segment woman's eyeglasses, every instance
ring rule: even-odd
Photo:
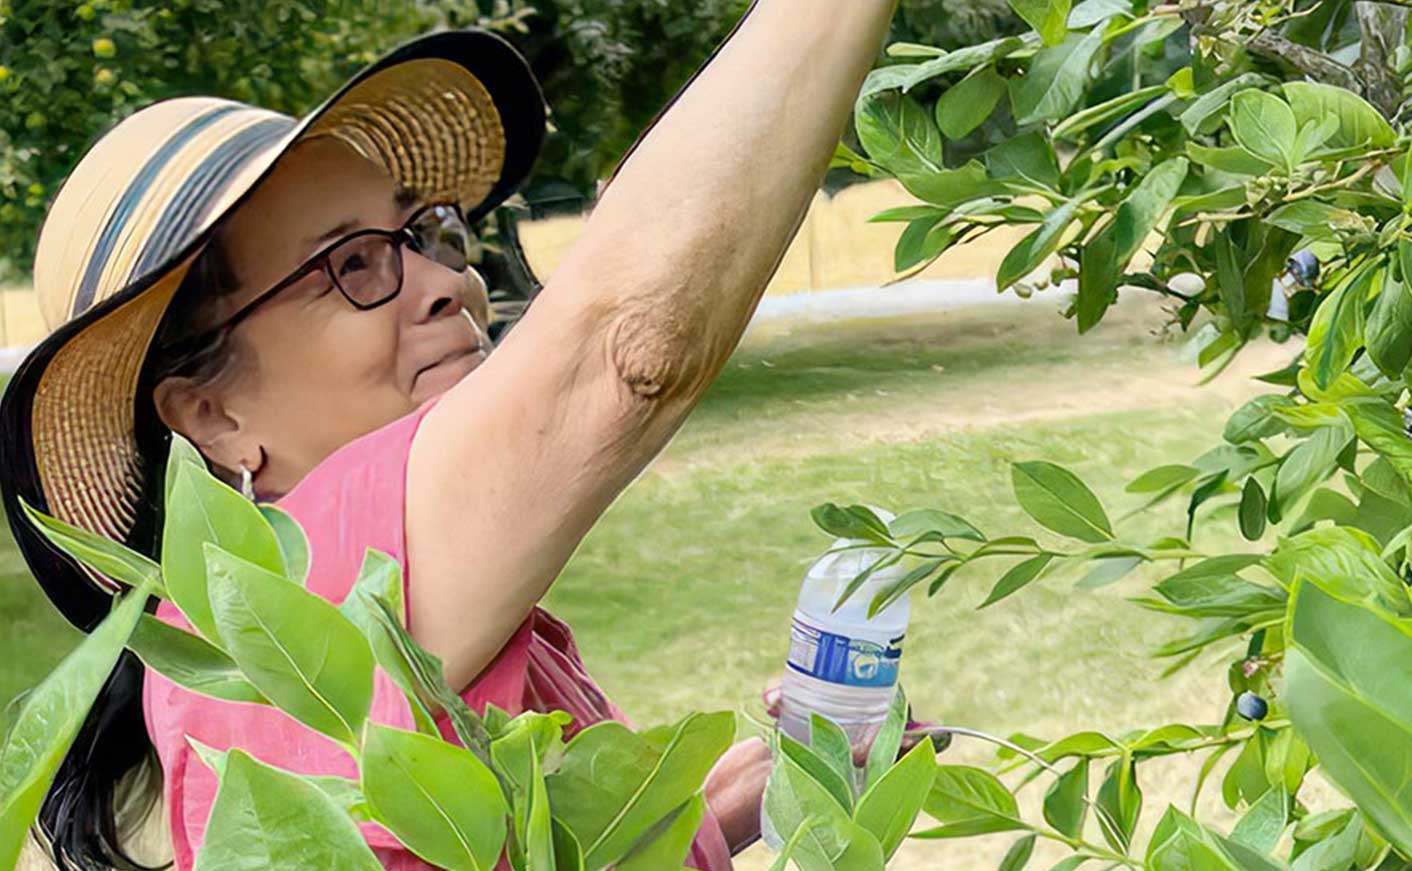
[[[403,245],[455,272],[464,272],[468,267],[474,236],[458,205],[437,203],[421,208],[400,228],[395,230],[367,229],[355,232],[333,242],[285,278],[256,297],[223,322],[209,330],[166,348],[169,355],[182,359],[212,344],[221,334],[232,329],[260,306],[287,288],[314,273],[322,271],[327,279],[354,308],[365,311],[385,304],[401,292],[404,274]]]

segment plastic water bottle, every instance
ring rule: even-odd
[[[781,687],[780,730],[806,745],[809,741],[811,713],[818,713],[840,726],[854,745],[876,733],[886,716],[894,695],[909,616],[909,598],[906,594],[870,619],[867,612],[875,596],[907,573],[908,567],[900,562],[876,572],[836,611],[832,610],[840,594],[855,577],[889,551],[884,547],[862,547],[824,555],[809,568],[803,582],[791,626],[790,646]],[[762,809],[762,837],[774,851],[783,845]],[[829,550],[869,542],[838,538]],[[890,523],[895,517],[884,510],[870,506],[879,518]]]

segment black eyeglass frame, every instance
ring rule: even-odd
[[[260,306],[284,290],[316,271],[321,270],[348,303],[360,311],[367,311],[385,304],[400,295],[405,276],[404,246],[411,245],[414,250],[421,251],[421,244],[412,229],[427,213],[439,208],[450,208],[470,239],[476,236],[459,204],[451,202],[433,202],[418,209],[397,229],[368,228],[351,233],[333,241],[311,257],[282,280],[260,294],[223,322],[198,334],[162,348],[182,362],[171,369],[179,369],[202,348],[214,342],[220,335],[233,329]],[[396,257],[397,279],[394,288],[384,296],[372,302],[361,302],[352,297],[334,275],[331,262],[333,252],[351,241],[369,236],[382,237],[392,242]]]

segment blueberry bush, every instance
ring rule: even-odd
[[[911,275],[954,246],[1012,224],[1029,229],[998,267],[997,290],[1027,294],[1039,285],[1068,280],[1074,292],[1065,312],[1082,333],[1097,324],[1120,292],[1159,294],[1170,301],[1171,330],[1190,332],[1206,375],[1218,373],[1251,341],[1264,335],[1290,345],[1290,364],[1259,378],[1271,388],[1229,417],[1220,443],[1152,469],[1126,486],[1147,508],[1180,499],[1186,522],[1155,539],[1133,537],[1077,475],[1042,458],[1012,464],[1014,499],[1046,533],[987,534],[945,505],[916,509],[885,523],[865,506],[820,505],[813,517],[826,530],[888,551],[840,595],[847,599],[873,570],[905,561],[912,570],[870,602],[874,612],[919,586],[938,596],[980,562],[1005,566],[981,607],[991,607],[1031,585],[1077,569],[1080,589],[1103,589],[1145,564],[1160,577],[1134,605],[1189,620],[1190,630],[1153,651],[1177,668],[1219,662],[1211,686],[1230,700],[1219,723],[1162,723],[1117,735],[1096,729],[1060,737],[995,736],[997,761],[990,767],[938,765],[922,809],[935,822],[912,836],[942,840],[1013,831],[1003,871],[1026,868],[1039,838],[1070,849],[1056,870],[1087,866],[1155,871],[1335,871],[1412,868],[1412,551],[1412,441],[1403,422],[1412,378],[1412,139],[1407,128],[1408,7],[1360,0],[1143,3],[1126,0],[1011,0],[1029,31],[951,50],[923,44],[892,44],[893,62],[871,73],[854,113],[861,153],[840,145],[834,164],[898,180],[918,201],[873,218],[906,223],[894,252],[897,272]],[[1149,760],[1179,754],[1202,759],[1189,807],[1148,808],[1140,784]],[[1195,818],[1196,798],[1209,786],[1240,816],[1228,831]],[[1000,141],[975,158],[953,146],[983,123],[1003,132]],[[1346,800],[1340,807],[1310,807],[1306,786],[1312,776],[1333,784]],[[1048,783],[1038,819],[1022,815],[1015,791],[1039,778]],[[1245,543],[1237,549],[1203,546],[1224,523]],[[1149,835],[1138,838],[1138,821],[1158,817]]]

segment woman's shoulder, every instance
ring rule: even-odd
[[[407,462],[412,440],[422,419],[436,402],[434,397],[407,415],[358,438],[330,454],[274,504],[297,520],[308,538],[310,553],[309,589],[338,605],[346,595],[369,548],[384,552],[407,568],[404,527]]]

